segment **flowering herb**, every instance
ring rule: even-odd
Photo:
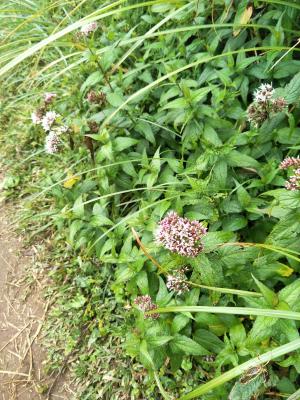
[[[94,133],[98,132],[99,128],[99,126],[96,121],[91,120],[89,121],[88,122],[88,126],[90,131]]]
[[[202,239],[207,232],[206,228],[203,224],[196,220],[192,221],[187,218],[181,218],[176,212],[172,211],[160,222],[156,234],[156,242],[172,252],[189,257],[195,257],[203,250]]]
[[[151,298],[149,295],[145,295],[143,296],[139,296],[134,300],[134,304],[138,306],[138,307],[141,311],[146,312],[151,311],[157,309],[157,305],[153,303]],[[146,314],[143,316],[147,319],[148,318],[155,319],[159,318],[159,314],[155,313],[153,314]]]
[[[189,285],[186,281],[185,271],[186,273],[188,269],[187,267],[183,267],[183,268],[177,270],[172,273],[172,275],[168,275],[167,277],[167,281],[166,285],[169,290],[173,291],[179,295],[185,292],[189,291]]]
[[[42,116],[43,117],[41,113],[38,110],[32,113],[31,114],[31,119],[33,123],[33,124],[37,125],[41,124],[42,120]]]
[[[270,114],[284,111],[287,107],[287,103],[285,99],[281,97],[274,98],[275,94],[272,84],[265,83],[261,85],[254,93],[254,100],[252,104],[248,107],[247,112],[248,121],[256,127],[258,127],[265,121],[269,118]]]
[[[46,153],[51,154],[58,152],[59,137],[58,136],[55,131],[50,131],[45,140],[45,149]]]
[[[279,168],[282,169],[287,169],[291,167],[299,168],[300,166],[300,158],[298,157],[287,157],[280,163]]]
[[[89,103],[93,103],[101,105],[104,105],[106,102],[106,97],[105,93],[101,92],[96,92],[92,90],[87,94],[87,100]]]
[[[299,168],[295,170],[294,171],[294,175],[291,176],[287,182],[286,180],[285,186],[287,190],[295,191],[300,189],[300,168]]]
[[[98,26],[97,22],[91,22],[81,27],[80,33],[84,36],[89,36],[89,35],[97,30]]]
[[[46,92],[44,95],[44,99],[45,103],[50,104],[57,96],[57,94],[56,93]]]
[[[272,83],[270,84],[266,83],[268,84],[262,84],[254,93],[254,102],[259,103],[265,103],[272,99],[274,95],[275,92],[273,88]]]
[[[41,122],[42,126],[45,131],[50,131],[51,128],[55,121],[59,116],[55,111],[48,111],[43,117]]]

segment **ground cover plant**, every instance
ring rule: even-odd
[[[43,263],[53,283],[46,294],[56,298],[49,321],[45,340],[50,344],[50,368],[58,368],[73,359],[72,368],[82,386],[80,399],[236,399],[297,398],[300,366],[299,309],[300,284],[299,273],[300,138],[298,125],[300,114],[299,31],[300,7],[297,1],[133,1],[114,2],[58,1],[18,2],[0,7],[3,21],[0,62],[2,141],[10,170],[3,184],[5,197],[23,199],[19,222],[26,230],[28,239],[42,241],[48,248]]]

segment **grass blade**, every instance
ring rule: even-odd
[[[221,314],[244,315],[250,315],[270,317],[295,320],[300,320],[300,313],[298,312],[284,310],[262,309],[257,308],[239,307],[225,307],[203,306],[166,306],[168,307],[158,308],[153,311],[150,311],[146,314],[158,313],[181,312],[201,312]]]

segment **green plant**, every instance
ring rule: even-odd
[[[139,384],[131,387],[134,377],[127,374],[129,359],[120,357],[116,369],[108,362],[103,376],[111,369],[126,376],[126,397],[190,399],[200,395],[206,400],[239,396],[239,382],[229,382],[246,371],[268,362],[268,380],[259,369],[250,386],[246,400],[269,397],[269,390],[279,396],[296,392],[300,367],[299,348],[299,190],[288,190],[284,187],[288,174],[279,168],[284,157],[296,157],[299,150],[300,85],[299,64],[299,6],[296,1],[182,1],[120,1],[110,3],[59,1],[16,4],[15,12],[2,5],[3,28],[7,34],[0,47],[2,120],[8,135],[1,135],[16,165],[10,164],[10,174],[4,182],[5,196],[25,198],[20,223],[25,224],[31,240],[52,233],[52,241],[59,250],[56,255],[57,268],[50,272],[60,299],[50,321],[56,321],[58,331],[48,330],[48,338],[58,345],[51,352],[53,368],[63,362],[58,348],[63,347],[78,354],[76,372],[82,382],[88,373],[89,386],[83,390],[82,399],[94,399],[98,388],[104,398],[120,398],[120,385],[107,385],[95,377],[96,359],[102,355],[101,345],[110,337],[112,352],[121,347],[149,370],[149,375],[139,376]],[[171,210],[190,221],[198,221],[209,231],[197,238],[197,257],[186,257],[186,253],[163,248],[155,240],[158,224]],[[70,137],[61,135],[59,151],[49,156],[42,151],[46,135],[42,128],[29,122],[29,116],[40,106],[43,92],[52,90],[57,96],[51,107],[69,127]],[[160,314],[158,319],[146,318],[133,304],[141,296],[145,304],[155,308],[145,316]],[[98,21],[98,28],[86,36],[77,31],[92,21]],[[262,84],[272,93],[265,99],[253,94]],[[12,113],[16,110],[24,134],[18,133]],[[69,250],[61,263],[60,258],[66,246]],[[86,334],[79,344],[78,339],[83,329]],[[132,361],[132,370],[139,367]]]

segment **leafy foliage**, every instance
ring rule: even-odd
[[[200,398],[207,400],[268,398],[268,390],[280,395],[295,392],[300,365],[298,346],[269,360],[267,380],[262,372],[246,384],[221,379],[225,374],[261,354],[275,351],[299,339],[299,230],[300,191],[283,188],[287,174],[277,167],[286,156],[296,156],[299,149],[300,88],[298,35],[300,11],[296,1],[158,1],[118,1],[108,4],[93,2],[67,2],[62,9],[57,2],[23,2],[12,16],[5,16],[2,30],[6,37],[1,45],[0,74],[3,78],[1,92],[3,137],[14,162],[3,184],[5,196],[25,196],[23,219],[32,223],[26,230],[36,237],[51,232],[57,266],[50,274],[60,295],[52,318],[59,328],[55,334],[49,327],[48,339],[60,344],[66,340],[66,353],[82,348],[75,370],[82,381],[88,373],[89,386],[83,390],[82,399],[94,399],[99,388],[102,398],[122,398],[118,386],[108,389],[94,376],[99,364],[89,362],[103,355],[101,348],[110,337],[120,354],[117,372],[125,375],[129,358],[122,359],[120,347],[150,372],[138,379],[148,387],[127,385],[124,398],[191,398],[200,381],[208,384],[214,378],[220,380]],[[207,226],[208,232],[203,238],[203,251],[196,257],[185,257],[162,248],[154,240],[157,223],[171,210]],[[45,133],[40,125],[30,123],[30,114],[40,108],[44,90],[58,94],[49,107],[69,126],[68,133],[60,134],[60,151],[52,155],[43,153]],[[286,107],[264,116],[263,123],[254,128],[247,120],[247,109],[253,101],[253,93],[261,84],[272,82],[276,97],[285,99]],[[148,295],[162,313],[158,319],[146,318],[134,305],[135,297]],[[169,289],[168,278],[184,267],[189,290],[179,294]],[[98,21],[98,29],[87,36],[79,34],[81,26],[92,21]],[[54,367],[61,360],[55,347],[51,354]],[[8,9],[4,4],[1,11],[4,16]],[[23,131],[17,130],[16,119]],[[15,17],[22,16],[24,24]],[[108,374],[101,369],[100,376]]]

